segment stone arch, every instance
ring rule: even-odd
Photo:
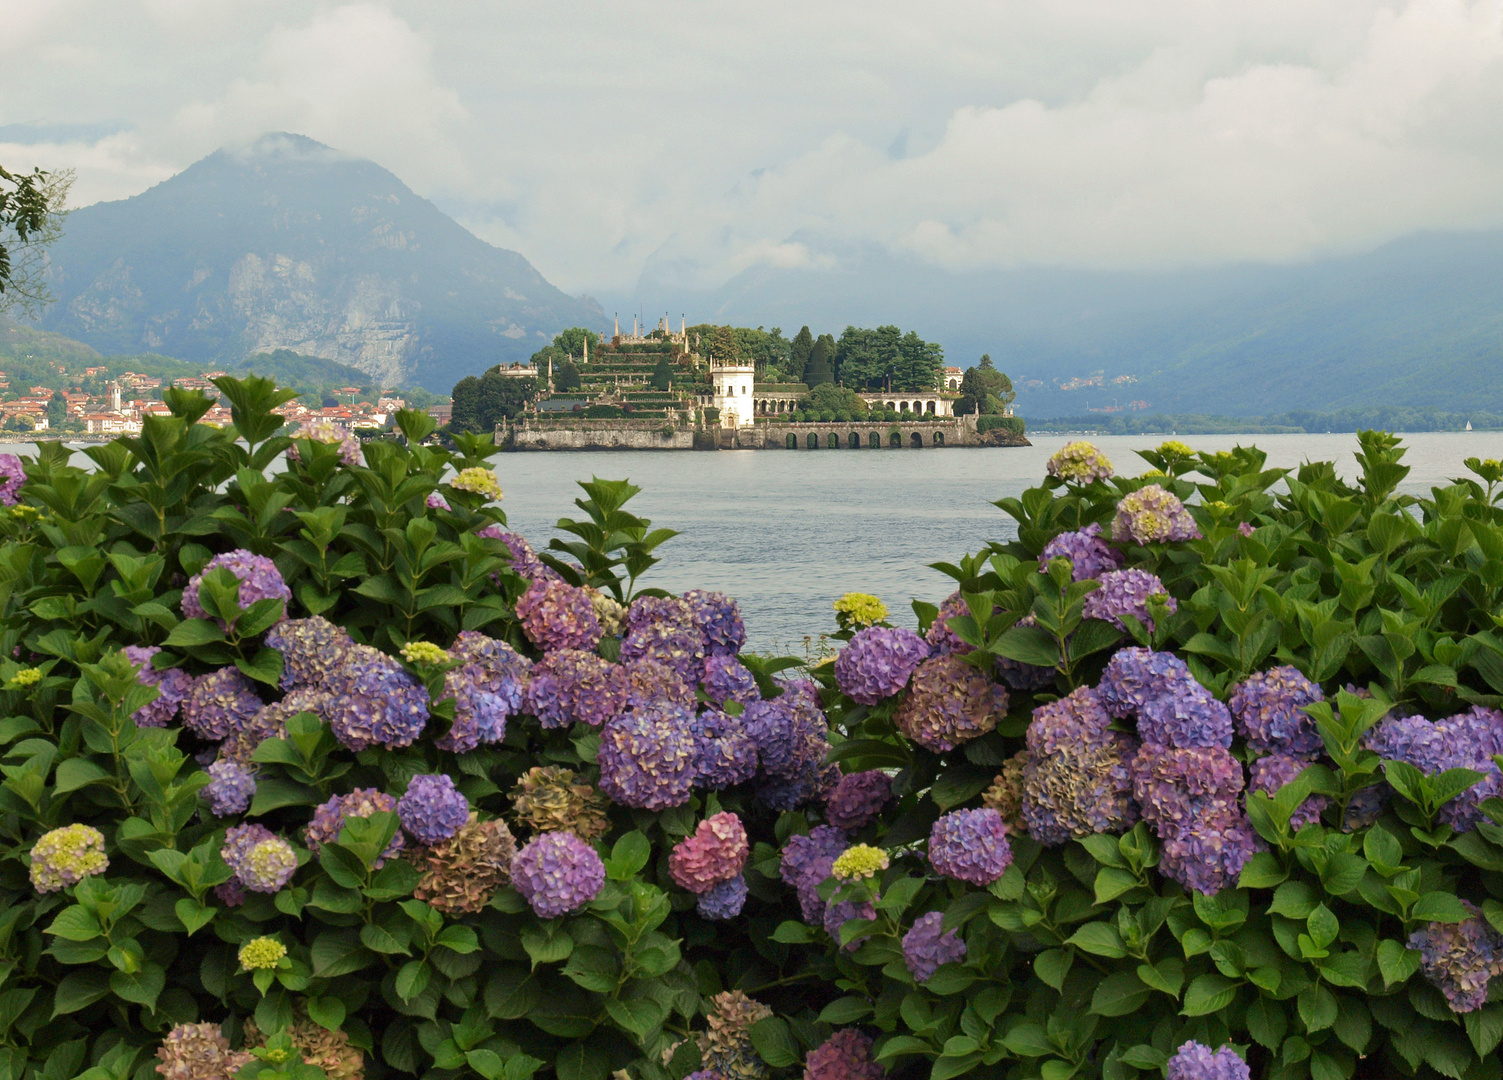
[[[932,441],[933,445],[939,447],[945,445],[945,441],[944,432],[937,431],[933,433]]]
[[[923,444],[922,434],[915,430],[910,437],[910,444],[912,448],[922,448]]]
[[[815,449],[819,448],[819,441],[817,433],[813,432],[809,432],[806,438],[806,447],[809,449]]]
[[[827,448],[838,449],[840,445],[839,436],[833,431],[827,432]]]
[[[935,415],[936,411],[936,401],[931,400],[926,403],[925,412],[929,415]]]
[[[786,449],[792,450],[796,450],[798,445],[797,436],[791,432],[786,435],[785,442]]]
[[[875,431],[871,431],[868,436],[868,448],[880,448],[882,445],[881,434]]]
[[[860,433],[856,431],[851,431],[848,437],[847,444],[848,448],[860,448],[862,444]]]
[[[895,429],[889,432],[889,447],[902,447],[902,436],[899,430]]]
[[[885,409],[895,411],[896,409],[896,404],[892,401],[887,401],[884,406]]]

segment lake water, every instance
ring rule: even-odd
[[[912,598],[937,603],[950,593],[949,578],[927,567],[1015,535],[1012,519],[990,504],[1039,482],[1048,458],[1074,436],[1034,436],[1032,448],[681,452],[517,453],[497,458],[509,524],[540,548],[547,543],[560,516],[579,516],[571,501],[581,493],[573,482],[592,477],[629,479],[644,490],[628,506],[654,523],[681,531],[657,550],[663,561],[643,578],[643,583],[676,592],[695,587],[725,591],[740,601],[752,649],[802,649],[803,635],[834,631],[832,600],[849,591],[871,592],[884,599],[897,621],[913,625]],[[1464,473],[1464,457],[1503,458],[1503,432],[1413,434],[1404,437],[1411,473],[1403,490],[1417,494]],[[1220,450],[1254,443],[1267,452],[1269,467],[1293,467],[1305,460],[1333,459],[1347,478],[1357,473],[1355,435],[1179,436],[1195,450]],[[1116,436],[1091,438],[1126,475],[1149,468],[1133,450],[1158,446],[1163,436]]]
[[[948,578],[926,564],[953,561],[991,541],[1015,537],[1013,520],[990,503],[1039,483],[1050,455],[1077,436],[1038,435],[1030,448],[990,448],[683,452],[533,452],[500,455],[496,460],[510,526],[542,549],[562,516],[583,516],[573,505],[579,479],[629,479],[643,489],[628,508],[680,533],[657,549],[662,559],[640,582],[674,592],[696,587],[723,591],[739,600],[747,626],[749,648],[803,653],[803,638],[835,630],[832,601],[848,591],[880,595],[899,624],[915,625],[911,599],[939,603],[951,590]],[[1417,495],[1464,473],[1465,457],[1503,458],[1503,432],[1416,433],[1404,436],[1410,473],[1402,490]],[[1178,436],[1195,450],[1221,450],[1255,444],[1267,452],[1269,467],[1294,467],[1306,460],[1335,460],[1343,477],[1355,477],[1356,435]],[[1135,475],[1149,467],[1133,450],[1159,446],[1165,436],[1103,436],[1090,438],[1124,474]],[[74,463],[88,468],[87,457],[75,453]],[[35,452],[28,443],[11,452]]]

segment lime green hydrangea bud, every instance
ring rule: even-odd
[[[286,947],[274,938],[263,936],[250,941],[239,950],[238,957],[243,968],[247,970],[274,969],[287,953]]]
[[[471,467],[460,471],[450,483],[452,489],[484,495],[495,500],[502,499],[502,492],[494,471],[481,467]]]
[[[103,873],[110,863],[104,851],[104,835],[98,830],[87,825],[75,824],[48,831],[33,845],[30,875],[32,883],[39,893],[53,892],[75,884],[85,877]]]
[[[42,679],[42,671],[38,668],[33,667],[20,669],[9,681],[11,687],[25,687],[34,685]]]
[[[411,641],[402,646],[400,651],[404,660],[411,664],[420,665],[437,665],[447,662],[450,658],[448,652],[433,643],[425,641]]]
[[[866,627],[885,621],[888,616],[888,610],[885,605],[878,597],[868,594],[851,592],[844,595],[833,603],[833,607],[842,626],[848,625]]]
[[[859,844],[846,849],[834,862],[831,872],[837,880],[846,882],[870,878],[890,865],[889,855],[883,850],[866,844]]]
[[[1158,447],[1158,453],[1168,458],[1187,458],[1193,456],[1194,452],[1191,447],[1184,443],[1176,440],[1167,440]]]

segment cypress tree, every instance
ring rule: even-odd
[[[804,381],[811,387],[824,383],[834,382],[832,363],[835,347],[833,336],[827,334],[820,336],[814,344],[804,374]]]
[[[794,382],[802,381],[810,360],[810,356],[814,347],[814,338],[806,324],[801,329],[791,343],[789,361],[789,375]]]

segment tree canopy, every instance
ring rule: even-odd
[[[537,380],[531,377],[505,376],[497,369],[491,369],[479,378],[468,376],[460,380],[454,387],[451,394],[452,405],[451,430],[466,432],[482,432],[492,430],[498,422],[518,416],[537,393]]]
[[[802,381],[816,340],[806,324],[800,330],[790,344],[788,359],[784,366],[789,379],[794,382]]]
[[[999,413],[1016,398],[1010,378],[995,368],[989,354],[983,354],[978,364],[968,369],[963,376],[960,387],[961,398],[956,404],[956,412],[964,414],[976,412],[978,403],[984,413]]]
[[[578,357],[583,355],[586,342],[594,343],[598,341],[599,335],[594,331],[581,327],[571,327],[557,334],[552,342],[553,346],[563,351],[566,355]]]
[[[809,394],[799,402],[799,408],[835,412],[847,412],[858,418],[865,416],[868,407],[854,390],[831,383],[823,383],[812,387]]]
[[[815,342],[811,350],[808,362],[804,370],[802,381],[812,387],[820,384],[834,382],[834,363],[836,344],[832,335],[822,333]]]
[[[914,331],[904,332],[893,324],[870,329],[847,326],[835,348],[835,377],[844,384],[856,388],[885,389],[914,392],[931,391],[938,388],[944,365],[943,349],[938,343],[927,342]]]
[[[48,173],[38,169],[29,174],[14,174],[0,167],[0,314],[15,311],[34,317],[51,299],[43,276],[45,249],[61,236],[67,194],[74,177],[72,169]]]
[[[571,360],[566,357],[563,361],[554,363],[553,385],[554,391],[561,392],[577,390],[581,387],[581,378],[577,365]]]
[[[666,392],[671,389],[676,373],[674,365],[667,355],[662,355],[656,363],[650,382],[655,389]]]

